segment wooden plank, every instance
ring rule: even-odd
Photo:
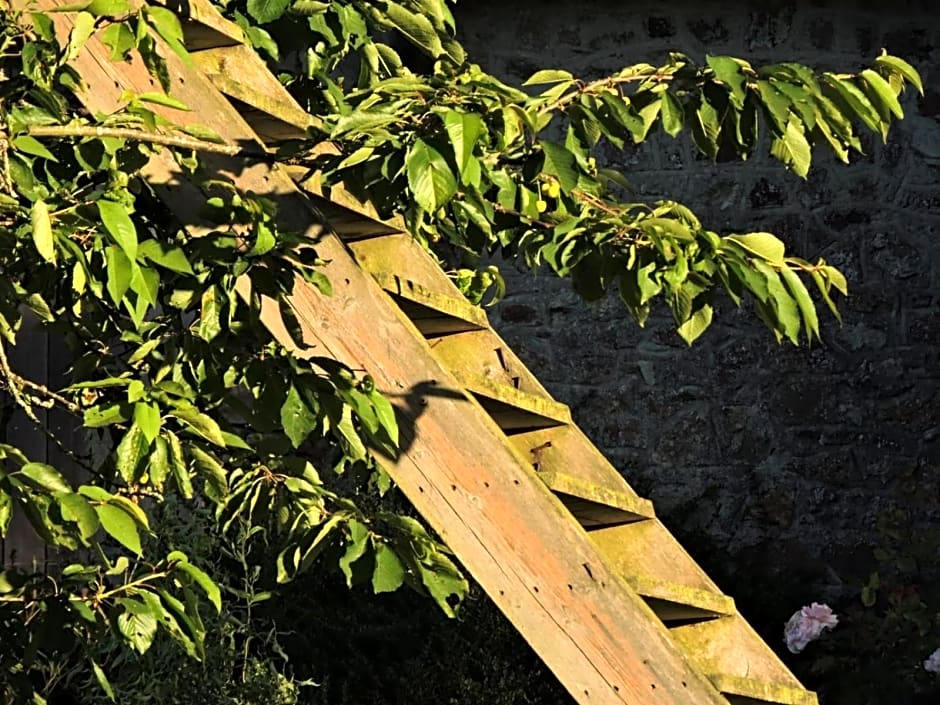
[[[818,705],[817,697],[814,693],[803,688],[777,684],[764,683],[751,678],[736,677],[719,674],[711,674],[709,678],[718,690],[727,696],[731,705],[765,705],[769,703],[780,705]]]
[[[525,430],[555,426],[571,423],[570,411],[567,406],[543,396],[526,392],[515,387],[492,379],[480,377],[444,366],[464,389],[473,394],[488,413],[504,431]]]
[[[382,288],[393,295],[399,305],[408,317],[426,337],[488,328],[487,317],[481,308],[472,304],[463,297],[446,296],[433,291],[403,276],[387,272],[377,272],[372,275]]]
[[[251,107],[253,111],[240,110],[242,114],[255,131],[265,140],[289,139],[306,137],[308,128],[314,128],[323,124],[302,109],[279,81],[274,77],[254,50],[250,46],[240,45],[208,49],[192,53],[192,58],[199,70],[205,73],[220,92]]]
[[[565,505],[583,526],[595,527],[626,523],[655,517],[652,503],[648,500],[639,498],[634,494],[592,484],[562,472],[537,469],[538,475],[546,485],[559,495]]]
[[[721,590],[694,561],[658,519],[589,530],[590,538],[615,569],[626,577],[642,577],[648,580],[683,586],[695,590],[721,595]]]
[[[347,241],[352,241],[389,235],[405,233],[407,229],[402,218],[398,216],[384,220],[377,212],[372,204],[361,200],[341,185],[333,185],[325,189],[322,183],[320,172],[301,165],[280,165],[290,176],[301,190],[307,194],[317,209],[325,215],[337,235]],[[322,154],[339,154],[338,148],[330,142],[321,142],[311,151],[311,155]],[[409,233],[408,238],[413,239]]]
[[[529,370],[507,344],[491,329],[466,332],[434,340],[432,346],[435,357],[446,367],[464,378],[485,380],[490,383],[507,386],[529,395],[546,399],[556,404],[547,390]]]
[[[192,51],[249,43],[244,33],[238,25],[223,18],[215,9],[208,0],[153,0],[151,4],[166,7],[181,17],[186,49]]]
[[[795,677],[739,614],[673,628],[671,632],[679,646],[685,650],[691,660],[721,691],[731,695],[748,698],[764,703],[779,703],[783,705],[816,705],[815,694],[803,689]]]
[[[665,622],[686,621],[708,619],[735,614],[735,607],[733,599],[721,593],[693,588],[688,586],[639,575],[623,576],[633,589],[644,598],[660,619]]]
[[[407,273],[408,278],[433,294],[453,298],[464,297],[453,281],[444,272],[433,256],[429,253],[408,233],[399,233],[347,243],[359,264],[367,272],[380,275],[391,271]]]
[[[608,488],[619,493],[627,494],[639,501],[639,496],[618,471],[591,442],[577,426],[542,430],[513,435],[510,440],[543,471],[558,472],[571,476],[582,482],[592,485]]]

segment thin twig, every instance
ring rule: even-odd
[[[269,154],[262,149],[247,149],[238,145],[220,144],[194,138],[156,133],[130,128],[60,125],[62,126],[36,126],[29,128],[27,134],[33,137],[47,137],[60,139],[74,137],[107,137],[137,141],[204,152],[216,153],[231,156],[259,158],[270,158]]]

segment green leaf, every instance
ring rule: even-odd
[[[405,574],[404,566],[394,551],[382,541],[375,545],[374,551],[375,561],[372,583],[373,589],[376,594],[395,591],[400,587],[403,582]]]
[[[47,159],[54,162],[59,162],[55,157],[43,144],[33,137],[28,135],[20,135],[12,140],[13,146],[18,150],[25,153]]]
[[[177,418],[185,422],[191,429],[204,438],[214,444],[220,447],[225,447],[225,441],[218,423],[214,419],[192,407],[182,407],[170,411],[169,415]]]
[[[770,116],[778,133],[784,133],[789,122],[790,106],[790,100],[781,92],[768,80],[758,80],[758,92],[760,99]]]
[[[103,224],[113,240],[122,250],[130,262],[136,261],[137,253],[137,235],[135,227],[129,216],[126,208],[121,204],[106,200],[98,200],[97,205]]]
[[[183,274],[194,275],[193,270],[185,254],[181,248],[169,245],[154,239],[148,239],[138,245],[138,256],[143,258],[172,271]]]
[[[557,178],[562,189],[569,191],[577,187],[578,179],[575,156],[570,151],[560,144],[545,140],[539,143],[542,148],[544,156],[543,171]]]
[[[51,492],[60,492],[69,493],[72,491],[72,487],[58,470],[51,466],[43,463],[31,462],[23,465],[18,474],[29,479],[35,486],[45,489]]]
[[[763,232],[758,232],[741,235],[729,235],[725,239],[733,241],[749,252],[773,264],[782,264],[785,256],[785,245],[774,234]]]
[[[247,12],[258,22],[262,24],[270,23],[284,15],[287,9],[290,4],[290,0],[248,0],[247,7]]]
[[[161,436],[157,436],[154,440],[154,448],[149,457],[148,472],[150,484],[158,489],[162,489],[164,483],[170,472],[169,448],[166,439]]]
[[[156,634],[158,625],[157,617],[153,614],[152,607],[141,600],[130,598],[117,598],[116,603],[125,609],[117,618],[118,629],[128,645],[139,653],[144,654],[150,647]]]
[[[140,555],[142,551],[137,525],[134,519],[120,507],[110,504],[100,504],[95,506],[99,521],[105,532],[135,554]]]
[[[782,277],[796,302],[802,316],[807,338],[811,342],[814,337],[819,338],[819,324],[815,306],[807,289],[797,273],[785,266],[781,271]]]
[[[341,437],[345,442],[347,455],[354,460],[358,460],[366,458],[368,454],[366,449],[352,421],[352,412],[351,407],[344,405],[342,411],[341,418],[336,424],[336,429]]]
[[[72,20],[73,26],[69,36],[69,41],[66,53],[66,61],[72,61],[77,58],[83,46],[95,31],[95,25],[96,19],[92,14],[85,12],[78,12]]]
[[[91,504],[80,494],[74,492],[70,492],[57,497],[62,518],[77,525],[83,541],[92,538],[99,528],[99,522],[97,514]]]
[[[695,112],[697,120],[693,125],[692,135],[697,147],[712,160],[716,159],[719,147],[718,142],[721,124],[718,112],[709,100],[703,94],[701,102]]]
[[[138,480],[138,469],[149,448],[149,442],[135,420],[121,441],[116,450],[116,468],[121,477],[129,486]],[[135,406],[135,418],[137,411]]]
[[[811,163],[811,148],[802,130],[795,119],[791,119],[784,134],[774,138],[771,147],[771,154],[787,166],[791,167],[796,174],[805,179],[808,174]]]
[[[479,137],[485,128],[482,118],[478,115],[470,113],[465,113],[454,110],[447,110],[443,116],[445,129],[453,147],[459,171],[461,175],[461,181],[465,184],[470,183],[468,176],[469,172],[468,165],[474,160],[473,151]]]
[[[849,80],[842,79],[831,73],[824,73],[822,78],[825,84],[834,91],[834,96],[841,100],[845,106],[861,119],[863,123],[873,131],[883,134],[881,121],[877,111],[863,92]]]
[[[915,87],[922,96],[924,91],[920,75],[909,63],[897,57],[890,55],[883,51],[882,55],[875,59],[876,65],[901,74],[908,82],[915,86]]]
[[[150,22],[159,35],[179,58],[188,66],[192,66],[192,60],[187,51],[184,44],[184,35],[179,17],[174,12],[167,8],[150,5],[146,5],[145,10]],[[162,86],[168,90],[168,82],[161,81]]]
[[[169,453],[169,462],[171,472],[178,489],[185,499],[191,499],[193,496],[193,490],[190,476],[183,453],[182,445],[178,437],[173,432],[166,432],[166,436]]]
[[[13,506],[13,500],[10,494],[0,488],[0,538],[5,537],[7,533],[12,516]]]
[[[111,701],[116,701],[113,689],[106,675],[99,665],[91,658],[90,661],[95,678],[99,685]]]
[[[443,156],[435,149],[419,138],[408,152],[406,160],[407,175],[409,186],[419,206],[429,213],[433,213],[451,198],[457,190],[457,182]]]
[[[316,427],[318,422],[316,414],[312,412],[294,385],[291,385],[284,402],[281,407],[280,412],[281,423],[294,448],[298,448]]]
[[[209,343],[222,332],[219,298],[220,293],[218,287],[212,286],[204,291],[201,298],[201,315],[199,320],[198,333],[199,337]]]
[[[116,404],[104,407],[102,406],[96,406],[85,410],[83,416],[83,425],[88,428],[97,428],[127,421],[131,416],[131,410],[129,406],[124,404]]]
[[[56,260],[56,254],[52,227],[47,204],[42,199],[35,201],[31,209],[31,220],[33,241],[37,250],[45,261],[55,264]]]
[[[221,613],[221,592],[219,587],[205,571],[190,563],[188,561],[182,561],[176,565],[176,569],[184,573],[205,592],[206,596],[216,609],[217,613]]]
[[[528,78],[522,85],[526,86],[559,83],[574,80],[574,75],[567,71],[552,69],[544,69],[538,71]]]
[[[130,13],[131,8],[128,0],[92,0],[84,9],[96,17],[114,17]]]
[[[708,328],[712,320],[713,309],[710,305],[706,304],[697,310],[684,322],[678,327],[677,331],[686,343],[690,345]]]
[[[414,45],[422,49],[434,59],[445,53],[440,37],[428,18],[421,14],[417,14],[394,2],[386,2],[384,12],[385,18]]]
[[[163,106],[182,111],[189,111],[191,110],[185,103],[164,93],[158,92],[146,92],[133,96],[137,100]]]
[[[682,105],[676,97],[667,90],[662,95],[661,119],[664,131],[672,137],[676,137],[683,128],[684,113]]]
[[[707,56],[705,60],[714,73],[716,78],[728,86],[731,92],[731,102],[738,110],[742,109],[746,98],[745,80],[739,61],[731,57],[723,56]]]
[[[134,422],[141,430],[148,443],[152,443],[157,437],[159,433],[161,425],[161,416],[159,408],[156,404],[143,402],[139,402],[135,404],[134,413]]]
[[[903,110],[894,92],[889,84],[881,75],[870,69],[864,69],[859,75],[863,83],[869,88],[868,95],[872,102],[878,109],[883,120],[889,120],[888,111],[898,119],[904,119]]]
[[[375,409],[380,426],[385,430],[393,444],[397,446],[399,439],[399,433],[394,408],[388,400],[380,393],[374,389],[369,396],[371,402]]]
[[[355,519],[351,519],[348,523],[347,547],[345,552],[339,561],[339,565],[346,578],[348,587],[352,587],[353,583],[353,576],[352,565],[357,561],[365,554],[368,544],[369,532],[367,527],[363,524]]]
[[[215,457],[198,447],[193,445],[189,450],[192,458],[195,471],[205,480],[205,491],[208,498],[217,503],[221,502],[227,493],[227,480],[225,470]]]
[[[111,49],[110,60],[115,62],[123,60],[130,51],[135,48],[137,43],[134,33],[126,23],[114,23],[109,25],[101,32],[100,37],[103,44]]]

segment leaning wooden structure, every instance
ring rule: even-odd
[[[572,421],[569,409],[554,399],[492,329],[483,311],[467,302],[437,264],[397,222],[383,222],[350,195],[333,190],[330,201],[321,197],[316,180],[285,166],[209,154],[205,164],[237,187],[275,199],[284,228],[315,234],[335,294],[327,298],[299,279],[292,302],[306,341],[318,355],[326,354],[369,373],[388,396],[401,400],[404,454],[385,465],[408,498],[581,705],[744,705],[749,704],[816,705],[816,696],[801,685],[656,517],[651,503],[637,494]],[[189,106],[196,121],[235,145],[256,145],[301,135],[313,119],[296,104],[247,44],[239,27],[223,19],[206,0],[189,0],[183,21],[193,65],[188,67],[167,49],[173,83],[171,94]],[[111,63],[108,49],[92,39],[73,64],[88,86],[79,97],[91,113],[115,111],[123,90],[139,93],[160,90],[141,61]],[[156,156],[144,174],[184,226],[202,228],[196,208],[204,199],[169,156]],[[273,302],[265,314],[266,325],[284,345],[296,350]],[[67,33],[70,15],[62,13],[60,30]],[[41,0],[46,9],[66,2]]]

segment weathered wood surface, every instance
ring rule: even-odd
[[[355,262],[341,241],[311,222],[312,209],[282,170],[218,159],[212,165],[239,188],[266,195],[277,201],[284,227],[306,231],[320,238],[318,248],[336,292],[328,299],[299,280],[292,302],[314,352],[329,355],[368,372],[398,406],[404,452],[389,463],[389,470],[410,500],[580,702],[662,705],[724,703],[723,697],[685,660],[644,602],[605,564],[577,524],[503,436],[496,424],[467,399],[459,383],[431,356],[429,348],[377,284]],[[237,143],[255,141],[255,135],[203,75],[186,68],[168,52],[174,96],[196,109],[200,123]],[[120,91],[156,89],[140,62],[110,64],[105,48],[92,40],[76,63],[90,89],[81,96],[91,111],[114,109]],[[163,187],[181,186],[185,180],[169,158],[155,157],[147,176]],[[290,344],[274,305],[264,314],[273,334]],[[184,219],[193,215],[179,195],[166,201]]]
[[[373,277],[383,289],[394,296],[399,307],[426,337],[488,328],[487,317],[480,307],[473,305],[462,296],[449,296],[437,293],[402,275],[382,272],[373,273]]]

